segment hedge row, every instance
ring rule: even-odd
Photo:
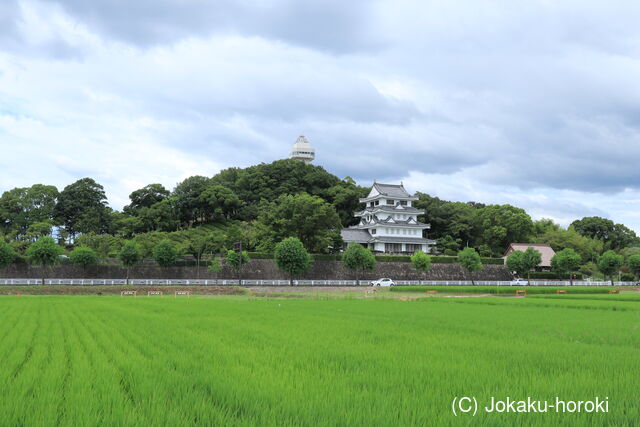
[[[404,255],[377,255],[375,259],[379,262],[410,262],[412,257]],[[458,263],[458,257],[443,256],[431,256],[432,262],[433,263],[443,264]],[[334,261],[341,261],[341,254],[313,254],[313,260]],[[501,258],[491,258],[483,257],[481,259],[483,264],[503,265],[505,261]],[[262,253],[250,252],[249,257],[253,259],[272,259],[274,255]]]
[[[554,272],[532,272],[528,274],[531,279],[536,279],[557,280],[555,279],[564,280],[569,280],[569,274],[562,274]],[[574,280],[582,280],[584,276],[580,273],[574,273]]]

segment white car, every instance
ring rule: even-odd
[[[510,283],[511,286],[526,286],[528,285],[528,281],[525,280],[520,278],[513,279]]]
[[[386,287],[395,286],[395,283],[389,278],[381,278],[377,280],[370,282],[371,287],[372,286],[381,286]]]

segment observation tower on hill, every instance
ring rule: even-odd
[[[315,157],[315,149],[311,147],[309,142],[304,135],[300,135],[295,142],[292,147],[290,155],[291,159],[299,160],[304,162],[309,163],[313,161]]]

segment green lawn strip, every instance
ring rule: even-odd
[[[393,292],[417,292],[436,291],[440,293],[459,294],[468,293],[479,294],[515,295],[516,290],[526,290],[527,294],[556,294],[558,290],[566,291],[569,294],[608,294],[611,289],[624,289],[617,287],[567,286],[471,286],[417,286],[395,286],[390,289]]]

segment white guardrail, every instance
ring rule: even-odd
[[[129,285],[170,286],[232,286],[240,284],[237,279],[202,280],[204,279],[175,280],[153,279],[129,279]],[[127,285],[126,279],[44,279],[46,285],[98,286],[103,285]],[[395,285],[414,286],[420,285],[437,286],[472,286],[472,281],[407,280],[396,280]],[[353,280],[294,280],[294,285],[301,286],[357,286],[357,282]],[[241,286],[287,286],[291,283],[287,280],[246,280],[241,280]],[[0,286],[25,285],[42,285],[42,279],[0,279]],[[528,286],[570,286],[570,281],[530,281]],[[510,281],[475,281],[475,286],[509,286],[520,287],[524,285],[512,285]],[[609,286],[611,282],[581,281],[574,281],[574,286]],[[613,282],[617,286],[640,286],[639,282]],[[369,286],[370,280],[360,280],[360,286]]]

